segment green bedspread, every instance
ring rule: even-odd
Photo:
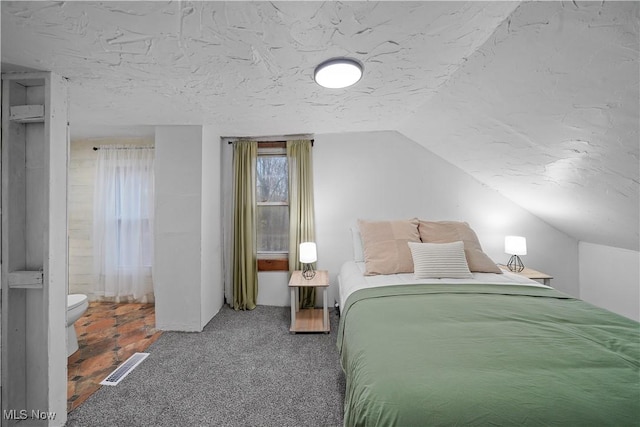
[[[504,285],[400,285],[360,290],[350,296],[342,310],[337,342],[347,383],[345,398],[345,426],[433,426],[437,425],[548,426],[640,426],[640,327],[638,323],[551,289]]]

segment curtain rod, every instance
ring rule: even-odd
[[[257,143],[285,143],[288,141],[282,140],[268,140],[262,141],[258,140]],[[233,144],[233,143],[238,141],[242,139],[236,139],[234,140],[230,140],[229,139],[228,144]],[[313,147],[314,143],[314,139],[310,139],[311,144]],[[301,138],[304,139],[306,138]],[[249,140],[251,139],[246,139]]]
[[[116,147],[118,146],[110,147],[106,147],[108,146],[102,147],[96,147],[94,146],[92,150],[97,151],[101,149],[112,150],[118,150],[139,149],[153,149],[156,147],[152,146],[142,146],[122,147]]]

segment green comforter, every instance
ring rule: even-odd
[[[640,426],[640,327],[638,323],[550,289],[503,285],[401,285],[360,290],[350,296],[342,310],[337,342],[346,379],[345,426],[433,426],[437,425],[548,426]]]

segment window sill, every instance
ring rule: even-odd
[[[270,258],[268,259],[258,259],[258,271],[288,271],[289,269],[288,263],[288,259],[285,258],[281,259]]]

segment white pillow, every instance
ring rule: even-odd
[[[466,259],[464,249],[464,243],[460,241],[448,243],[422,243],[408,242],[409,247],[412,255],[414,267],[415,278],[472,278],[473,276],[469,269]]]
[[[359,229],[356,227],[351,227],[352,240],[352,244],[354,255],[354,261],[359,262],[364,262],[364,254],[361,236]]]

